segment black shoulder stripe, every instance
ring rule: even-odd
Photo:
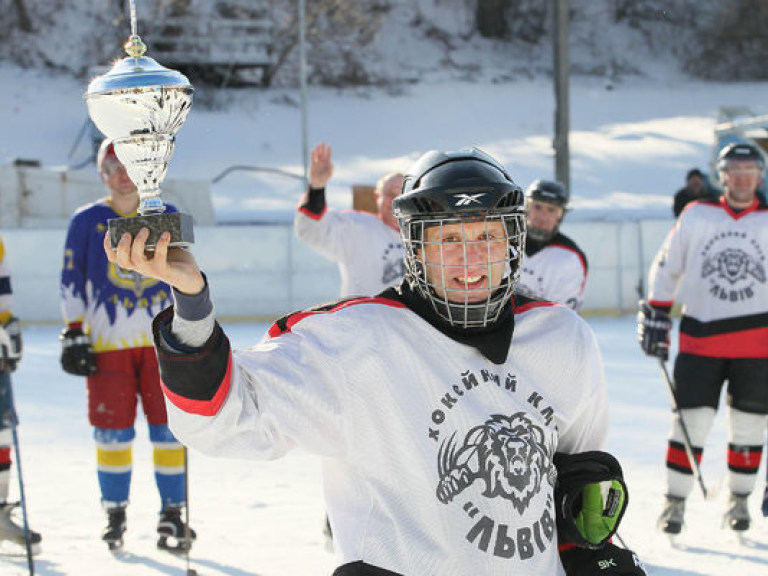
[[[172,392],[187,399],[209,401],[214,397],[226,375],[230,356],[230,342],[217,322],[213,333],[203,347],[192,352],[184,351],[184,346],[177,343],[171,332],[171,324],[173,316],[173,307],[169,307],[154,318],[153,325],[153,332],[162,382]]]

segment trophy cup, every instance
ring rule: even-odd
[[[116,62],[108,72],[93,79],[88,86],[85,96],[89,115],[99,130],[113,141],[115,153],[126,169],[129,177],[137,187],[140,200],[137,216],[111,219],[107,222],[113,250],[124,233],[128,232],[134,237],[142,227],[147,227],[150,233],[146,244],[147,250],[154,250],[160,235],[167,230],[171,233],[171,246],[188,246],[194,242],[192,219],[188,214],[165,212],[166,208],[161,198],[160,186],[166,175],[169,160],[174,150],[175,135],[184,123],[191,107],[193,88],[186,77],[178,72],[159,65],[154,59],[144,56],[146,46],[137,34],[135,1],[130,0],[131,35],[124,46],[128,56]]]

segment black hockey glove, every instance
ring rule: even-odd
[[[21,332],[21,327],[18,318],[12,316],[4,325],[0,326],[0,372],[12,372],[16,370],[22,354],[23,348],[23,344]]]
[[[557,482],[555,486],[556,519],[559,541],[563,543],[571,543],[580,548],[595,549],[602,548],[616,531],[625,511],[628,501],[628,495],[621,468],[617,460],[610,454],[598,450],[574,454],[556,453],[553,460],[557,471]]]
[[[62,345],[61,360],[61,364],[64,371],[71,374],[81,376],[86,376],[94,374],[97,369],[95,355],[92,348],[90,337],[82,332],[79,328],[64,329],[59,337]]]
[[[638,324],[637,334],[640,345],[645,354],[663,359],[664,361],[668,360],[670,339],[670,331],[672,327],[672,322],[668,311],[653,307],[644,300],[639,301],[639,309],[637,318]]]
[[[611,543],[607,543],[601,550],[592,550],[580,548],[573,548],[561,553],[561,560],[567,576],[647,576],[642,564],[633,551],[618,547]]]

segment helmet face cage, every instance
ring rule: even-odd
[[[464,328],[482,328],[494,323],[498,319],[518,280],[521,271],[525,234],[525,213],[521,210],[494,214],[491,210],[486,215],[471,218],[445,217],[413,217],[400,222],[404,241],[407,276],[413,288],[430,303],[436,314],[453,326]]]

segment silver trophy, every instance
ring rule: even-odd
[[[148,250],[153,250],[160,235],[166,231],[171,232],[171,246],[187,246],[193,243],[194,238],[191,215],[165,212],[166,208],[161,198],[160,185],[164,179],[174,147],[175,135],[184,123],[191,107],[193,88],[186,77],[179,72],[165,68],[151,58],[144,56],[146,46],[137,34],[135,1],[130,0],[131,36],[124,46],[128,56],[116,62],[108,72],[93,79],[88,86],[85,97],[90,117],[101,132],[113,141],[115,153],[138,190],[140,200],[137,216],[111,219],[108,223],[112,247],[115,248],[122,235],[127,231],[134,237],[142,227],[148,227],[150,234],[146,244]]]

